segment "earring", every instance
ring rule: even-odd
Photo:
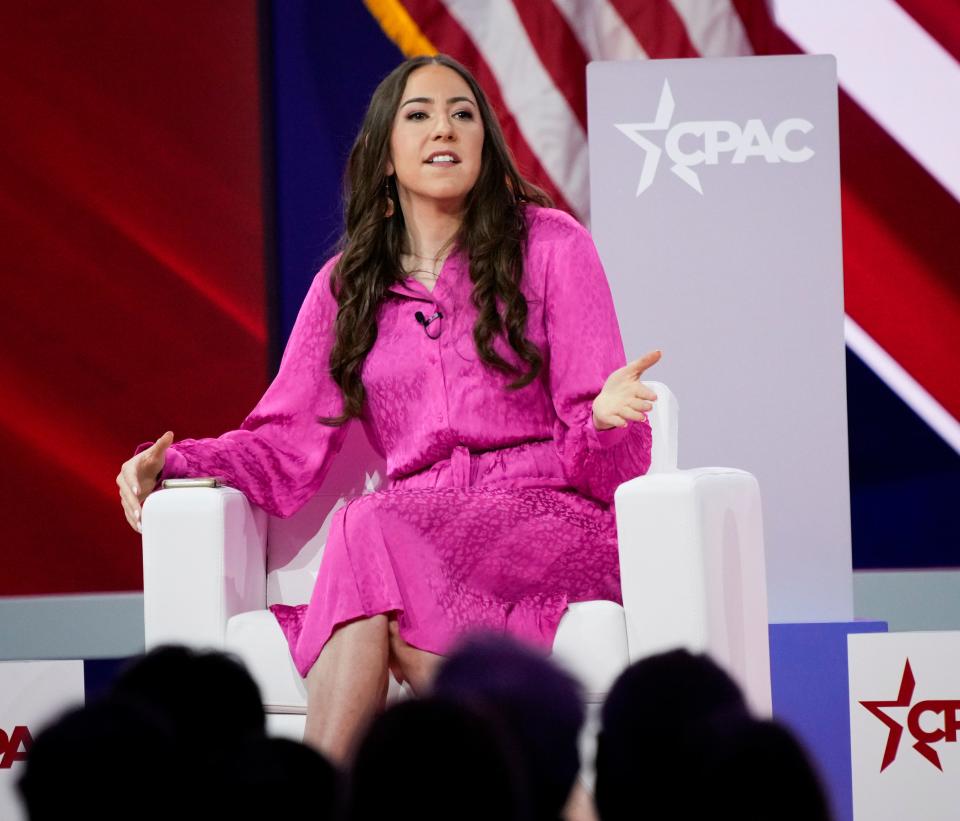
[[[387,219],[393,216],[395,211],[390,189],[389,180],[386,180],[384,186],[384,190],[386,198],[386,209],[384,215]]]

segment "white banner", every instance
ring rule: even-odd
[[[84,703],[84,673],[82,660],[33,661],[0,662],[0,817],[6,821],[18,821],[27,817],[21,806],[15,786],[24,771],[25,759],[33,740],[44,727],[67,709]]]
[[[903,821],[910,818],[926,821],[955,821],[960,815],[960,681],[960,631],[857,634],[848,637],[853,804],[855,821]]]

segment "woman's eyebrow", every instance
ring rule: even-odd
[[[434,98],[425,97],[419,97],[415,98],[411,98],[402,103],[401,107],[413,103],[427,103],[431,104],[434,102]],[[458,96],[454,97],[448,98],[447,103],[448,105],[460,102],[466,102],[475,105],[474,101],[468,97]]]

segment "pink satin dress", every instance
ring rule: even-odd
[[[493,628],[548,650],[568,603],[595,599],[621,601],[613,493],[619,484],[648,471],[651,448],[650,424],[631,420],[627,427],[596,431],[591,404],[609,374],[627,363],[608,282],[590,234],[566,212],[529,205],[523,288],[529,307],[527,335],[544,354],[541,376],[519,391],[505,389],[513,378],[486,366],[476,352],[471,332],[477,316],[466,255],[458,250],[448,257],[432,292],[416,280],[393,284],[377,311],[378,337],[360,372],[367,396],[361,421],[374,449],[387,461],[384,488],[352,498],[334,514],[310,603],[271,606],[287,640],[298,671],[305,677],[337,625],[362,617],[395,612],[401,637],[416,647],[442,655],[469,628]],[[274,381],[240,428],[215,438],[181,440],[169,447],[162,477],[216,476],[273,515],[286,518],[302,507],[320,488],[354,420],[338,428],[317,424],[316,417],[342,413],[342,394],[327,372],[337,305],[328,283],[336,256],[318,272],[300,310]],[[524,365],[501,336],[494,345],[506,361]],[[418,310],[427,318],[442,313],[425,327],[415,317]]]

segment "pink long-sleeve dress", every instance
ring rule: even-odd
[[[416,280],[393,284],[377,311],[378,335],[361,371],[366,397],[361,420],[373,448],[387,461],[384,488],[352,499],[335,512],[310,603],[271,607],[287,639],[298,671],[305,677],[336,626],[360,617],[396,612],[400,634],[410,645],[442,655],[467,628],[492,628],[549,649],[568,602],[600,599],[621,602],[613,494],[618,484],[647,472],[652,441],[648,422],[630,421],[627,427],[596,431],[591,404],[611,372],[627,364],[609,285],[590,234],[564,211],[528,205],[523,288],[529,307],[527,335],[545,355],[541,377],[517,392],[505,389],[513,378],[486,366],[476,352],[471,332],[477,317],[466,255],[458,249],[447,258],[432,292]],[[240,428],[215,438],[181,440],[169,447],[161,478],[214,475],[275,516],[290,517],[320,488],[354,420],[338,428],[316,423],[316,416],[335,416],[343,411],[342,394],[327,372],[337,305],[328,283],[336,256],[318,272],[300,310],[274,381]],[[494,345],[504,360],[526,367],[501,336]],[[424,328],[414,314],[443,314]]]

